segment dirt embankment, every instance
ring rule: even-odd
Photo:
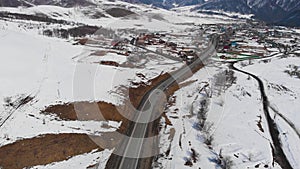
[[[95,149],[102,150],[98,145],[93,142],[87,135],[83,134],[62,134],[58,135],[45,135],[38,137],[30,139],[21,140],[16,142],[12,144],[7,145],[0,148],[0,166],[4,169],[21,169],[26,167],[38,165],[47,164],[58,161],[66,160],[71,157],[79,154],[83,154],[87,152],[90,152]]]
[[[20,169],[25,167],[29,167],[37,165],[45,165],[54,162],[66,160],[74,156],[90,152],[96,149],[101,152],[105,148],[112,149],[122,140],[118,140],[116,132],[111,132],[109,133],[103,133],[102,137],[90,136],[83,134],[50,134],[28,139],[20,140],[14,143],[0,147],[0,166],[4,169]],[[134,116],[134,111],[132,111],[132,107],[125,107],[120,108],[108,103],[102,102],[93,103],[87,102],[75,102],[77,103],[72,103],[57,105],[53,105],[46,108],[40,113],[49,114],[57,116],[57,120],[64,120],[68,121],[77,120],[86,121],[91,120],[100,121],[109,120],[121,122],[122,120],[122,124],[117,132],[122,133],[126,133],[131,123],[132,122],[122,115]],[[145,94],[156,86],[162,81],[170,77],[170,74],[163,74],[150,81],[150,85],[140,84],[138,87],[129,89],[129,99],[133,108],[137,108]],[[159,130],[159,120],[155,120],[149,129],[152,131],[149,136],[158,134]],[[177,84],[173,84],[166,92],[169,97],[171,95],[181,87]],[[149,158],[149,165],[152,160]],[[111,138],[109,142],[107,138]],[[163,116],[167,119],[164,113]]]
[[[163,126],[160,125],[160,123],[161,119],[159,118],[149,123],[148,126],[148,131],[146,137],[152,137],[159,134],[160,130]],[[194,82],[196,81],[189,81],[181,84],[175,83],[173,83],[165,92],[166,96],[169,97],[173,95],[174,95],[175,92],[181,88]],[[148,157],[150,158],[145,158],[139,161],[139,168],[150,169],[154,160],[157,159],[154,157]],[[192,74],[188,74],[187,74],[181,77],[180,80],[185,80],[192,76],[192,75],[193,74],[201,69],[205,65],[201,64],[200,64],[190,71]],[[164,119],[165,117],[166,125],[172,125],[170,120],[168,118],[165,111],[163,106],[161,111],[163,111],[162,116]],[[159,150],[159,140],[155,140],[153,143],[152,148],[153,151]],[[108,169],[109,169],[110,163],[114,162],[112,158],[110,158],[106,167]],[[169,73],[167,78],[166,76],[166,79],[170,77]],[[155,87],[155,86],[156,85],[152,86]]]
[[[121,140],[118,140],[116,131],[109,133],[102,133],[102,137],[90,136],[83,134],[52,134],[39,136],[39,137],[21,140],[11,144],[0,147],[0,166],[4,169],[19,169],[32,166],[49,164],[49,163],[66,160],[74,156],[90,152],[95,149],[101,151],[105,148],[112,149]],[[88,102],[77,102],[67,104],[53,105],[46,108],[40,113],[55,115],[59,121],[60,120],[72,121],[77,120],[86,121],[91,120],[100,121],[109,120],[121,122],[122,120],[122,124],[117,132],[122,133],[126,133],[130,121],[121,114],[126,113],[132,113],[129,108],[125,109],[117,107],[115,105],[103,102],[92,103]],[[141,85],[136,88],[130,88],[129,96],[133,106],[136,108],[145,92],[149,91],[154,86],[158,84],[162,80],[168,77],[168,74],[164,74],[151,81],[151,85]],[[125,110],[129,112],[119,112]]]

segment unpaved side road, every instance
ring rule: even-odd
[[[282,148],[282,144],[279,137],[280,134],[277,126],[275,122],[271,117],[270,115],[269,108],[270,104],[267,96],[265,90],[264,86],[263,81],[259,78],[257,76],[245,71],[239,69],[234,66],[235,63],[232,63],[230,66],[231,69],[242,73],[250,76],[255,79],[258,83],[259,85],[259,89],[261,93],[262,101],[263,105],[263,109],[267,122],[271,138],[272,138],[273,146],[273,157],[276,162],[284,169],[292,169],[292,167],[287,158]]]

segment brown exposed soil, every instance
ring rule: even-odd
[[[94,103],[86,102],[75,102],[77,103],[72,103],[60,105],[55,105],[48,107],[44,110],[43,109],[42,113],[55,115],[61,119],[64,120],[76,120],[87,121],[91,120],[98,121],[106,121],[104,120],[118,121],[118,122],[122,121],[122,124],[118,131],[122,133],[126,130],[127,126],[127,119],[120,113],[123,113],[121,108],[118,108],[114,105],[109,103],[103,102]]]
[[[134,107],[138,107],[142,98],[143,98],[144,94],[151,90],[151,89],[157,85],[162,81],[165,80],[171,76],[168,74],[161,74],[161,75],[151,80],[151,84],[150,85],[142,84],[137,87],[138,88],[130,88],[129,91],[129,97],[131,102]]]
[[[40,113],[55,115],[60,120],[77,120],[86,121],[90,120],[101,121],[107,120],[118,121],[122,121],[122,124],[118,131],[110,133],[102,133],[102,137],[93,137],[81,134],[69,134],[47,135],[29,139],[21,140],[9,145],[4,146],[0,148],[0,165],[5,169],[15,169],[32,166],[49,164],[50,163],[65,160],[73,156],[83,154],[96,149],[101,152],[104,148],[113,149],[121,140],[117,138],[117,132],[123,133],[125,133],[128,127],[130,121],[119,112],[123,110],[129,113],[133,113],[124,107],[120,108],[108,103],[102,102],[95,103],[85,102],[75,102],[77,103],[72,103],[57,105],[53,105],[46,108]],[[159,83],[163,79],[167,77],[167,75],[162,75],[153,80],[150,86],[143,85],[136,88],[130,88],[130,97],[134,106],[138,105],[144,93],[151,89],[155,85]],[[135,97],[136,94],[139,97]]]
[[[192,167],[193,165],[192,161],[190,160],[192,159],[187,159],[187,160],[184,165],[187,166]]]
[[[16,169],[38,165],[43,165],[59,161],[65,160],[71,157],[89,152],[95,149],[102,152],[103,148],[113,149],[121,140],[116,137],[118,137],[117,132],[124,133],[127,131],[130,121],[121,114],[126,113],[125,116],[132,116],[134,115],[131,107],[124,106],[117,107],[111,104],[103,102],[92,103],[88,102],[75,102],[77,103],[72,103],[57,105],[53,105],[46,108],[40,113],[54,115],[61,120],[78,120],[85,121],[92,120],[101,121],[105,120],[122,121],[122,124],[118,131],[110,133],[105,133],[100,137],[93,137],[83,134],[61,134],[55,135],[53,134],[45,135],[34,138],[22,140],[16,142],[2,147],[0,147],[0,165],[5,169]],[[152,80],[150,85],[140,84],[138,87],[129,89],[129,98],[133,107],[137,108],[145,93],[151,90],[151,89],[170,76],[169,74],[163,74]],[[171,86],[167,91],[167,95],[171,95],[181,87],[176,84]],[[149,135],[156,134],[160,131],[157,130],[157,124],[159,124],[159,119],[153,123],[152,131]],[[149,158],[149,164],[151,161]]]
[[[129,88],[129,96],[131,103],[134,107],[138,107],[142,98],[143,98],[144,94],[151,90],[153,87],[157,86],[160,82],[165,80],[169,78],[171,75],[167,73],[163,74],[161,74],[161,75],[151,80],[151,84],[149,85],[147,85],[144,83],[139,84],[139,86],[135,88]],[[195,82],[196,81],[188,81],[190,82],[183,83],[179,85],[175,83],[173,84],[175,85],[170,86],[166,92],[166,95],[169,96],[173,95],[179,88],[183,87]],[[197,69],[194,70],[197,71],[201,68],[203,67],[202,66]],[[138,76],[140,76],[139,74]]]
[[[124,17],[126,16],[135,14],[135,13],[126,9],[120,8],[109,8],[111,9],[107,9],[106,12],[110,15],[114,17]]]
[[[88,42],[88,40],[90,39],[86,38],[80,38],[82,39],[78,39],[74,40],[77,42],[73,45],[79,45],[77,44],[84,45]]]
[[[119,67],[119,64],[117,62],[111,61],[101,61],[100,64],[105,65],[113,66],[118,67]]]
[[[259,118],[258,122],[257,120],[257,125],[260,131],[264,133],[264,130],[262,124],[262,116],[258,116]]]
[[[121,121],[122,117],[118,112],[116,108],[113,104],[103,102],[99,102],[96,104],[101,112],[102,112],[102,114],[105,119],[101,119],[99,116],[99,112],[100,113],[97,109],[95,111],[95,103],[85,102],[78,102],[74,103],[71,103],[63,105],[54,105],[47,107],[44,111],[43,109],[42,113],[47,114],[53,114],[57,115],[60,119],[64,120],[81,120],[83,121],[94,120],[101,121],[106,119],[108,120],[112,120]],[[81,112],[81,115],[77,114],[77,113]],[[109,112],[110,113],[105,113],[105,112]],[[79,118],[78,116],[80,116],[80,119]]]
[[[65,160],[73,156],[83,154],[89,152],[98,148],[98,152],[104,150],[96,144],[90,139],[88,135],[82,134],[63,134],[55,135],[49,134],[30,139],[21,140],[11,144],[4,146],[0,148],[0,166],[4,169],[20,169],[31,166],[48,164],[53,162]]]
[[[45,165],[54,162],[66,160],[74,156],[79,155],[90,152],[93,150],[101,151],[104,149],[112,149],[120,143],[119,134],[116,132],[108,132],[106,133],[101,133],[101,136],[94,136],[83,134],[53,134],[43,135],[33,138],[28,139],[20,140],[14,143],[0,147],[0,168],[7,169],[21,169],[25,167],[29,167],[39,165]]]
[[[166,128],[168,126],[166,125],[172,126],[173,125],[169,118],[168,117],[165,112],[162,114],[162,115],[165,120],[166,127],[165,125]]]
[[[131,101],[131,104],[125,104],[125,105],[116,107],[115,105],[103,102],[92,103],[90,102],[80,102],[49,106],[44,110],[40,113],[49,114],[57,116],[60,120],[77,120],[86,121],[90,120],[101,121],[107,120],[118,121],[122,121],[122,124],[118,132],[124,133],[127,128],[130,121],[126,118],[124,116],[130,117],[134,115],[132,107],[126,105],[133,105],[133,109],[137,107],[145,93],[147,92],[161,81],[169,77],[168,73],[159,76],[151,81],[151,85],[147,85],[143,84],[136,88],[129,88],[129,97]]]
[[[198,80],[192,80],[179,84],[175,83],[172,85],[165,91],[167,96],[170,97],[168,103],[167,108],[166,106],[164,112],[162,115],[163,118],[165,118],[165,128],[168,125],[172,126],[172,124],[167,115],[166,114],[168,108],[176,102],[176,96],[173,96],[176,91],[197,81]],[[193,166],[193,164],[192,160],[196,163],[197,159],[197,155],[194,149],[192,149],[192,159],[187,159],[186,160],[185,165],[191,167]],[[145,165],[145,168],[149,168],[149,167],[153,161],[153,158],[149,158],[149,159],[144,160],[147,165]],[[173,128],[172,128],[169,135],[169,140],[173,140],[176,130]],[[200,70],[205,65],[201,64],[200,65],[196,67],[192,70],[192,73],[194,73]],[[188,78],[191,77],[192,74],[187,74],[181,79],[184,80]],[[160,122],[159,120],[153,122],[157,124],[152,125],[152,129],[156,127]],[[171,144],[170,146],[166,152],[165,153],[166,156],[170,156],[169,155],[171,148]],[[179,144],[179,146],[182,150],[182,146],[181,139],[182,135],[180,135]],[[147,127],[151,128],[151,122],[150,125]],[[159,129],[163,128],[160,125]],[[155,133],[156,136],[159,133]],[[179,110],[177,109],[176,109],[175,112]],[[153,131],[152,135],[154,133]],[[150,164],[150,165],[148,164],[149,162]]]
[[[180,85],[176,84],[175,84],[168,88],[167,92],[166,90],[167,96],[171,96],[174,95],[175,92],[181,88],[182,88],[191,84],[197,81],[198,80],[191,80],[193,81],[188,81],[184,83],[178,84]],[[175,99],[169,100],[166,109],[162,115],[162,116],[165,120],[165,124],[171,126],[172,126],[172,123],[166,114],[167,109],[170,107],[176,102],[176,97],[174,97]]]
[[[153,136],[158,135],[161,128],[159,125],[160,123],[160,119],[158,119],[148,124],[148,129],[147,136],[149,137]],[[168,88],[165,92],[166,92],[167,97],[174,95],[175,91],[179,90],[180,88],[188,85],[196,81],[188,81],[188,82],[180,84],[175,83]],[[150,158],[143,159],[143,160],[139,162],[139,167],[142,168],[150,168],[151,164],[153,163],[154,157],[150,157]],[[165,112],[162,115],[162,117],[164,117],[166,121],[166,125],[172,125],[171,121],[170,121],[166,115],[166,112],[163,110],[161,110]],[[201,63],[200,65],[195,68],[196,69],[191,70],[192,72],[193,73],[194,73],[201,69],[203,66]],[[185,165],[192,167],[193,165],[192,161],[190,159],[186,161]],[[190,77],[191,77],[192,74],[187,74],[183,77],[181,77],[181,80],[184,80]],[[158,144],[153,144],[152,147],[152,149],[157,150],[159,150]],[[166,76],[166,79],[170,77],[170,75],[168,74],[164,76]],[[195,157],[193,160],[196,160],[196,156],[195,154],[194,158]],[[174,133],[170,133],[170,135],[175,134],[175,130]],[[107,165],[106,168],[109,168],[109,165]],[[161,82],[160,80],[158,83],[158,85],[160,81]],[[167,150],[166,155],[168,152]],[[181,147],[181,142],[180,145]],[[192,152],[195,153],[197,152]]]
[[[99,50],[95,52],[90,55],[100,56],[104,56],[109,52],[104,50],[103,50]]]

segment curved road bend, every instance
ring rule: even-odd
[[[274,154],[273,155],[274,160],[284,169],[292,169],[292,167],[289,162],[282,148],[282,145],[279,136],[280,134],[277,126],[275,122],[271,117],[270,113],[269,112],[269,108],[270,104],[267,96],[265,90],[262,80],[255,75],[245,71],[239,69],[234,66],[235,63],[237,63],[236,61],[230,65],[230,68],[234,70],[250,76],[255,79],[258,83],[261,94],[263,106],[263,109],[265,116],[266,117],[269,130],[273,143]]]
[[[148,111],[148,115],[143,113],[136,113],[135,121],[142,121],[146,123],[137,123],[131,121],[129,129],[127,131],[126,135],[130,137],[129,139],[125,139],[115,150],[114,152],[122,152],[123,156],[116,155],[121,153],[113,153],[110,158],[106,166],[107,169],[128,169],[151,168],[152,161],[149,162],[149,158],[152,159],[151,157],[147,158],[142,158],[151,153],[157,155],[159,151],[157,137],[153,138],[157,140],[139,139],[137,138],[145,138],[148,136],[149,122],[154,117],[156,117],[160,114],[157,111],[157,106],[161,100],[163,96],[163,91],[166,91],[167,88],[171,86],[176,82],[180,82],[186,79],[185,75],[189,73],[198,66],[204,63],[201,62],[211,57],[214,54],[216,46],[218,45],[218,35],[213,35],[210,43],[208,48],[203,51],[196,60],[189,64],[184,66],[178,70],[172,73],[169,78],[161,82],[156,86],[146,93],[143,98],[137,109],[141,111]],[[128,158],[130,157],[138,157],[136,158]]]

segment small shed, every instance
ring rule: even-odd
[[[235,41],[232,41],[231,43],[231,47],[232,47],[236,48],[238,45],[239,44]]]

